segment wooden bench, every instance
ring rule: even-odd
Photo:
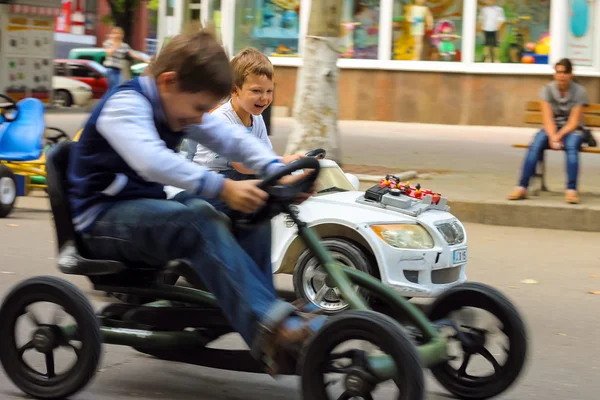
[[[539,126],[543,125],[543,121],[541,109],[541,103],[538,101],[529,101],[526,105],[526,112],[524,120],[525,123]],[[584,108],[584,116],[585,126],[587,129],[594,128],[600,128],[600,104],[591,104]],[[543,191],[548,191],[545,180],[545,174],[546,168],[545,164],[544,151],[541,156],[536,167],[536,171],[533,178],[540,178],[540,188],[534,191],[536,192]],[[591,153],[600,154],[600,147],[590,147],[585,145],[579,150],[583,153]],[[529,148],[529,144],[513,144],[511,147],[527,149]]]

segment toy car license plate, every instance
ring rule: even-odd
[[[463,264],[467,262],[467,249],[458,249],[460,250],[455,250],[453,253],[453,263],[454,265]]]

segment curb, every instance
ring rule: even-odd
[[[448,202],[451,213],[463,222],[467,222],[491,225],[532,228],[590,232],[600,232],[600,209],[587,208],[580,205],[567,205],[561,206],[535,205],[502,201],[495,202],[487,201],[477,202],[456,200]]]
[[[480,224],[502,226],[542,229],[593,232],[600,232],[600,209],[590,208],[583,205],[570,205],[566,204],[552,205],[531,204],[530,202],[509,202],[508,200],[490,201],[455,200],[449,200],[450,212],[462,222],[476,223]],[[380,182],[381,176],[355,174],[361,182]],[[397,175],[402,180],[408,180],[420,176],[415,171],[409,171]]]
[[[361,182],[378,182],[382,180],[383,176],[377,175],[354,174]],[[407,172],[402,172],[394,174],[390,174],[398,177],[402,181],[410,180],[411,179],[415,179],[419,174],[415,171],[405,171]]]

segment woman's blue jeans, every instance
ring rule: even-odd
[[[567,189],[572,190],[577,190],[577,184],[579,169],[579,151],[583,142],[583,138],[580,132],[573,132],[566,135],[563,139],[564,148],[566,155]],[[536,135],[531,143],[525,158],[520,179],[519,186],[526,188],[528,187],[530,179],[535,173],[536,166],[544,151],[550,148],[549,145],[548,135],[543,128]]]
[[[112,89],[117,86],[121,83],[121,71],[117,69],[111,68],[107,68],[108,73],[107,74],[109,89]]]

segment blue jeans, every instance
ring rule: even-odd
[[[572,132],[563,137],[564,150],[566,151],[566,169],[568,181],[567,184],[567,189],[572,190],[576,190],[579,170],[579,151],[583,141],[582,135],[578,132]],[[536,164],[541,157],[544,150],[549,149],[549,141],[546,131],[542,129],[536,135],[531,143],[525,158],[520,179],[519,186],[527,188],[531,177],[535,174]]]
[[[183,194],[172,200],[138,199],[118,202],[109,208],[83,236],[84,244],[93,258],[115,260],[134,265],[142,264],[158,268],[164,267],[170,260],[187,259],[212,294],[218,299],[220,307],[234,328],[251,348],[264,338],[258,334],[273,329],[287,318],[295,309],[292,305],[277,298],[273,285],[270,267],[270,240],[268,248],[264,243],[257,243],[265,236],[261,232],[262,226],[255,230],[234,234],[230,228],[230,221],[201,197]],[[266,276],[267,258],[269,267],[268,280]],[[257,261],[263,263],[262,269],[257,265]]]
[[[109,89],[112,89],[117,86],[121,83],[121,71],[117,69],[111,68],[107,68],[107,74]]]

